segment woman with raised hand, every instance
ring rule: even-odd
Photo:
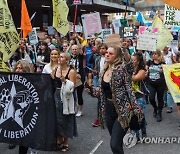
[[[55,70],[55,71],[51,73],[52,78],[54,79],[56,90],[54,95],[55,99],[56,107],[57,121],[58,145],[60,149],[64,152],[68,151],[69,146],[68,143],[68,138],[73,138],[73,136],[77,136],[77,128],[75,116],[74,103],[73,93],[76,80],[76,71],[73,69],[69,67],[69,63],[70,57],[68,53],[60,53],[59,65],[58,66]]]
[[[140,115],[139,107],[135,101],[135,97],[133,93],[131,83],[132,85],[132,79],[131,81],[133,70],[133,64],[130,57],[128,50],[126,48],[126,43],[122,43],[123,50],[117,46],[110,46],[107,50],[105,57],[105,65],[103,70],[99,79],[99,88],[95,88],[86,86],[86,91],[90,93],[90,90],[92,95],[96,96],[100,95],[100,113],[99,118],[101,127],[104,128],[105,122],[111,137],[110,143],[111,149],[114,154],[124,154],[123,147],[123,138],[128,130],[132,115],[130,112],[130,107],[132,103],[133,105],[135,115]]]

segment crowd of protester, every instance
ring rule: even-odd
[[[163,73],[162,64],[167,64],[180,63],[180,51],[171,49],[172,48],[166,46],[162,51],[158,50],[154,51],[136,50],[136,39],[130,39],[126,38],[121,42],[120,46],[108,45],[103,42],[102,38],[91,38],[86,40],[82,34],[74,33],[68,38],[61,38],[47,35],[39,40],[39,43],[35,45],[29,45],[28,40],[21,40],[19,47],[8,62],[9,67],[16,72],[27,72],[25,68],[27,64],[29,68],[28,72],[35,73],[45,73],[51,75],[54,85],[55,92],[54,94],[57,118],[57,128],[58,132],[57,137],[57,142],[58,150],[65,151],[69,151],[68,138],[73,138],[73,136],[77,136],[77,130],[76,117],[80,117],[84,115],[83,109],[83,105],[85,102],[83,99],[83,94],[84,88],[90,96],[97,97],[97,119],[92,119],[92,126],[97,127],[107,127],[111,138],[110,144],[113,153],[123,154],[123,138],[129,128],[129,124],[131,117],[128,107],[131,104],[129,100],[134,101],[134,105],[137,106],[136,114],[139,114],[139,106],[142,112],[141,125],[141,132],[143,137],[147,137],[146,126],[147,123],[145,117],[146,113],[145,108],[149,101],[152,106],[152,115],[159,122],[163,121],[162,112],[163,108],[167,105],[167,113],[173,112],[173,99],[167,87]],[[62,104],[65,103],[64,94],[61,89],[66,87],[65,85],[66,81],[71,81],[68,86],[72,86],[72,95],[73,99],[70,108],[73,110],[65,116],[66,112]],[[27,148],[21,147],[20,145],[19,152],[21,154],[27,153]],[[139,130],[133,130],[138,138],[139,138],[140,134]],[[177,103],[177,108],[180,119],[180,103]],[[15,147],[14,145],[9,145],[11,149]],[[19,71],[19,69],[24,69],[23,71]],[[180,122],[178,127],[180,130]]]

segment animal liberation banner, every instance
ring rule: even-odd
[[[51,79],[49,75],[42,74],[22,73],[7,73],[1,72],[0,83],[0,142],[11,143],[18,145],[21,145],[35,149],[46,151],[55,150],[56,140],[56,126],[55,105],[53,97],[52,86]]]
[[[178,64],[169,64],[163,65],[163,70],[166,82],[166,83],[171,94],[175,103],[179,103],[180,101],[180,63],[176,63]]]
[[[141,50],[156,51],[156,45],[158,34],[158,30],[157,28],[153,28],[142,26],[140,26],[139,29],[139,35],[137,37],[137,49]]]
[[[85,34],[85,38],[88,39],[94,37],[95,39],[95,34],[98,34],[102,32],[102,28],[100,16],[99,12],[95,12],[97,13],[85,14],[81,16],[83,27],[84,32]]]
[[[169,26],[180,26],[180,10],[177,9],[173,7],[166,4],[165,3],[165,7],[164,20],[164,25]]]

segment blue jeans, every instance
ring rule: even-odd
[[[136,99],[139,106],[141,107],[142,111],[143,115],[142,113],[143,118],[141,124],[141,128],[142,134],[145,134],[146,132],[146,126],[145,115],[146,101],[145,97],[140,97],[142,98],[138,98]],[[136,134],[136,137],[139,137],[140,135],[138,130],[133,132]]]
[[[168,89],[167,94],[167,106],[169,107],[173,107],[173,104],[174,102],[171,94]]]
[[[125,135],[128,129],[128,128],[123,129],[120,124],[117,120],[118,116],[116,112],[115,108],[112,102],[110,101],[106,101],[105,108],[105,117],[106,125],[110,134],[111,138],[110,143],[111,149],[113,153],[114,154],[124,154],[123,147],[123,138]]]

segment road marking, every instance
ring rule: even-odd
[[[95,152],[100,146],[103,142],[103,140],[100,140],[96,146],[94,148],[89,154],[94,154]]]

